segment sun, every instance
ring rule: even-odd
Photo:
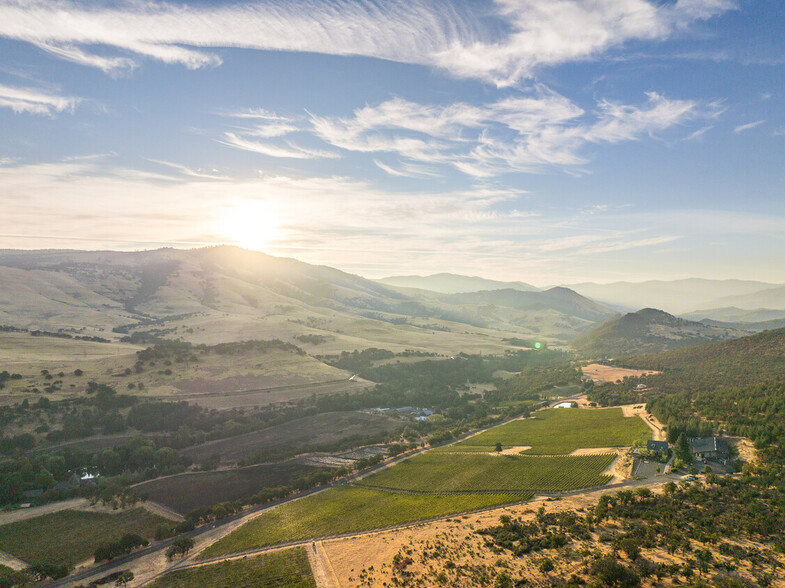
[[[261,251],[279,236],[280,218],[268,203],[262,202],[246,202],[229,208],[218,220],[218,231],[223,238],[232,243],[245,249]]]

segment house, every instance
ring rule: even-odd
[[[56,491],[65,491],[73,489],[79,487],[80,483],[80,476],[76,473],[72,473],[67,481],[59,482],[52,488]]]
[[[667,441],[663,441],[647,440],[647,444],[646,448],[648,451],[655,452],[662,454],[667,454],[669,450],[669,446]]]
[[[728,444],[724,439],[716,437],[708,437],[706,438],[695,438],[690,440],[690,451],[696,458],[700,458],[718,460],[726,460],[730,458],[730,448]]]

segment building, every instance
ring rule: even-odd
[[[662,454],[667,454],[669,450],[669,446],[667,441],[663,441],[647,440],[647,444],[646,448],[648,451],[655,452]]]
[[[715,460],[726,460],[730,458],[730,448],[728,444],[724,439],[716,437],[710,437],[706,438],[695,438],[690,440],[690,451],[694,457]]]

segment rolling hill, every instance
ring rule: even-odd
[[[534,336],[559,341],[570,340],[613,312],[562,287],[545,292],[502,291],[478,293],[471,298],[389,286],[332,268],[225,246],[189,250],[163,249],[139,252],[25,251],[0,251],[0,323],[17,327],[117,338],[142,333],[149,337],[180,338],[197,343],[279,338],[324,353],[370,347],[398,350],[417,348],[447,352],[502,351],[504,338]]]
[[[572,342],[572,346],[585,355],[596,357],[615,357],[663,351],[726,339],[741,337],[748,333],[732,328],[718,327],[678,318],[660,310],[647,308],[636,312],[627,314],[619,318],[609,320]]]

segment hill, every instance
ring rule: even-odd
[[[506,289],[449,295],[441,299],[449,305],[472,306],[480,309],[491,307],[503,308],[517,310],[553,310],[565,315],[593,322],[605,319],[616,314],[616,312],[586,298],[567,288],[557,287],[541,292],[524,292],[512,289]]]
[[[605,322],[588,333],[572,342],[572,346],[589,356],[598,356],[615,357],[651,352],[656,352],[741,336],[747,333],[735,329],[712,326],[679,318],[657,309],[646,308]]]
[[[780,441],[785,431],[781,416],[785,410],[785,385],[782,368],[785,363],[785,327],[737,339],[696,346],[658,354],[647,354],[625,359],[625,365],[661,371],[660,375],[648,377],[647,382],[654,389],[650,399],[652,410],[661,421],[668,422],[669,437],[686,427],[689,436],[691,426],[698,426],[691,421],[696,413],[710,422],[721,423],[730,434],[746,436],[763,445]]]
[[[460,351],[500,352],[507,346],[502,340],[529,336],[563,341],[573,338],[611,312],[569,291],[555,289],[526,304],[515,299],[494,301],[494,312],[478,312],[475,304],[433,292],[392,287],[335,269],[225,246],[188,250],[162,249],[142,252],[0,251],[0,324],[29,329],[117,338],[124,335],[143,343],[162,338],[180,338],[195,343],[211,344],[241,340],[278,338],[321,354],[376,346],[402,352],[406,348],[428,349],[451,354]]]
[[[393,276],[375,280],[381,284],[400,287],[415,288],[448,294],[505,289],[510,289],[528,292],[540,291],[536,286],[521,282],[506,282],[487,279],[475,276],[469,276],[447,273],[440,273],[427,276],[410,275],[406,276]]]

